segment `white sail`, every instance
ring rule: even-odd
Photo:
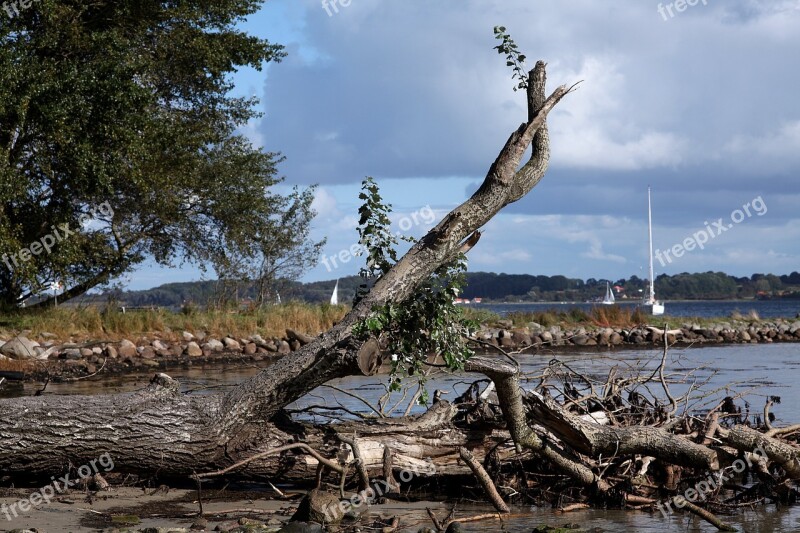
[[[613,292],[613,291],[610,286],[609,282],[607,282],[607,289],[605,297],[602,303],[608,305],[614,304],[615,302],[615,298]]]
[[[655,294],[654,283],[653,247],[652,230],[651,189],[648,186],[648,223],[649,245],[649,291],[644,303],[647,310],[653,315],[660,315],[664,314],[665,310],[664,304],[656,300]]]
[[[331,296],[330,303],[332,305],[338,305],[338,286],[339,280],[337,279],[333,292]]]

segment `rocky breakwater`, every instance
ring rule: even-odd
[[[43,333],[32,338],[22,335],[0,340],[0,375],[12,379],[38,378],[45,374],[50,377],[67,377],[91,375],[102,369],[111,372],[144,371],[218,362],[222,363],[239,361],[256,362],[283,356],[311,342],[314,337],[288,329],[284,338],[264,338],[257,334],[245,338],[230,336],[217,338],[202,332],[183,332],[179,340],[164,338],[160,334],[133,340],[125,339],[113,342],[96,342],[92,341],[60,343],[50,333]]]
[[[569,326],[557,325],[548,327],[532,322],[522,326],[515,326],[511,321],[501,320],[494,324],[483,326],[476,334],[476,347],[489,352],[494,347],[509,351],[525,350],[535,352],[537,348],[598,346],[647,345],[664,345],[664,326],[643,325],[632,327],[606,327],[594,325],[581,325]],[[687,322],[677,327],[668,326],[666,331],[667,341],[671,344],[685,345],[709,343],[753,343],[800,342],[800,319],[777,319],[772,321],[723,321],[707,324]]]

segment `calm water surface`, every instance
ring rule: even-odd
[[[800,312],[800,300],[749,300],[729,301],[666,301],[665,317],[685,317],[718,318],[729,317],[735,311],[745,315],[754,310],[761,318],[794,317]],[[503,315],[512,312],[526,311],[535,312],[554,310],[567,312],[574,307],[587,311],[598,304],[584,303],[564,303],[552,302],[546,303],[477,304],[468,306],[475,309],[485,309]],[[617,305],[627,308],[633,308],[639,305],[638,301],[617,300]]]

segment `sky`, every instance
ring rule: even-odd
[[[341,261],[340,253],[357,243],[358,192],[362,178],[373,175],[394,211],[392,231],[418,238],[476,190],[506,139],[526,118],[525,93],[513,91],[511,71],[494,48],[493,25],[504,25],[527,57],[528,69],[539,59],[547,61],[548,91],[562,84],[582,83],[549,116],[552,157],[547,175],[525,198],[507,207],[485,227],[481,241],[469,254],[469,270],[606,279],[648,275],[647,190],[651,185],[656,273],[721,271],[740,276],[761,273],[787,274],[800,269],[800,122],[800,0],[693,0],[687,3],[640,0],[451,0],[447,1],[327,0],[327,9],[321,0],[270,0],[240,27],[248,32],[284,45],[289,56],[259,72],[248,68],[234,77],[236,95],[258,96],[264,117],[242,130],[255,144],[287,156],[279,168],[288,185],[317,186],[313,238],[328,238],[319,265],[304,276],[303,281],[327,280],[358,273],[364,257]],[[201,279],[199,271],[186,266],[172,270],[146,265],[127,278],[129,288],[142,289],[169,282]]]

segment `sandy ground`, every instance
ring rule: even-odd
[[[0,531],[34,529],[46,533],[92,531],[111,531],[115,529],[174,528],[189,528],[196,519],[198,510],[197,494],[194,490],[172,489],[167,492],[125,487],[119,487],[109,491],[96,493],[90,502],[86,493],[74,491],[24,512],[19,511],[18,501],[29,498],[33,490],[4,490],[0,495]],[[247,517],[278,526],[278,522],[286,522],[295,511],[299,498],[286,501],[264,499],[265,493],[227,492],[223,494],[212,491],[204,494],[203,509],[208,521],[207,530],[214,530],[217,525]],[[431,507],[444,516],[448,511],[440,504],[427,502],[413,503],[397,502],[370,507],[370,517],[379,518],[401,517],[401,531],[417,531],[421,526],[431,524],[425,512],[425,507]],[[10,506],[15,504],[17,513],[16,518]],[[131,521],[131,517],[137,517],[138,522]]]

